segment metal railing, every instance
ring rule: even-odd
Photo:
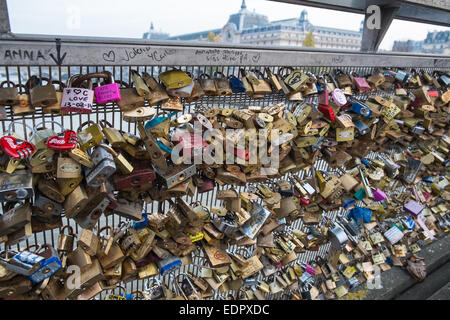
[[[173,67],[188,71],[194,76],[203,72],[220,71],[227,75],[238,75],[239,67],[248,70],[256,68],[264,72],[264,66],[276,73],[279,67],[288,66],[309,70],[315,73],[333,68],[339,68],[346,71],[355,71],[361,75],[371,74],[376,67],[401,67],[408,71],[412,68],[427,70],[450,70],[450,57],[435,56],[388,54],[365,54],[341,51],[307,50],[289,48],[273,48],[265,49],[248,46],[227,46],[222,44],[190,43],[157,42],[151,43],[138,40],[121,40],[67,37],[62,40],[46,37],[16,36],[11,39],[0,41],[0,81],[8,80],[18,84],[24,84],[33,75],[66,82],[71,75],[106,70],[111,71],[115,79],[131,83],[130,70],[145,71],[155,77],[161,72]],[[80,114],[66,115],[44,114],[39,108],[33,115],[17,116],[7,106],[7,118],[1,121],[1,129],[6,132],[11,121],[17,121],[33,126],[45,120],[52,120],[60,123],[66,128],[76,130],[81,123],[90,120],[97,122],[106,118],[116,129],[137,133],[136,125],[123,120],[121,111],[113,102],[103,106],[95,106],[92,114]],[[207,97],[192,103],[184,103],[184,112],[190,113],[199,106],[230,107],[244,107],[252,105],[267,106],[284,101],[290,110],[294,103],[287,101],[283,95],[274,94],[260,100],[254,100],[244,94],[234,94],[231,96]],[[57,228],[35,234],[26,241],[17,245],[18,249],[37,243],[56,243],[61,228]],[[189,203],[199,200],[204,206],[213,207],[219,205],[216,199],[214,191],[184,198]],[[318,255],[325,256],[330,245],[324,245],[317,251],[308,251],[298,255],[298,261],[306,263]],[[108,225],[117,226],[124,218],[112,215],[99,220],[99,226]],[[128,290],[143,289],[144,281],[140,280],[131,282],[126,285]],[[320,159],[315,165],[318,170],[333,171],[326,162]],[[14,126],[15,133],[29,138],[26,126]],[[192,264],[181,268],[178,272],[190,271],[197,275],[198,268]],[[154,212],[159,209],[156,201],[145,205],[147,212]],[[324,216],[334,219],[344,210],[325,212]],[[63,218],[63,224],[71,224],[78,234],[79,228],[71,219]],[[303,229],[303,223],[298,219],[288,229]],[[309,175],[309,171],[301,171],[295,174],[302,178]],[[166,277],[162,280],[168,287],[170,279]],[[194,264],[200,264],[199,258],[194,258]],[[237,191],[244,191],[244,187],[237,187]],[[280,299],[281,293],[271,298]],[[219,299],[219,292],[214,296]]]

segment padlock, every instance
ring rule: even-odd
[[[52,80],[52,85],[58,85],[58,88],[56,92],[57,102],[54,104],[42,108],[42,113],[47,114],[63,115],[68,114],[68,112],[63,110],[61,110],[61,105],[63,94],[63,89],[66,87],[65,84],[58,80]]]
[[[79,73],[69,78],[67,85],[67,87],[63,89],[63,92],[60,107],[61,111],[66,112],[87,113],[91,113],[93,104],[94,92],[92,89],[92,83],[91,79],[88,80],[89,88],[75,87],[73,86],[73,82],[81,76]]]
[[[124,112],[128,111],[132,111],[138,108],[145,107],[145,102],[144,97],[140,96],[135,88],[131,87],[128,83],[120,80],[116,80],[115,83],[120,84],[123,88],[120,89],[120,99],[116,102],[120,109],[120,110]]]
[[[77,148],[70,150],[69,155],[70,159],[71,158],[82,165],[89,168],[92,168],[94,164],[93,163],[88,155],[83,151],[80,149]]]
[[[114,213],[122,217],[136,221],[138,221],[142,219],[142,211],[143,203],[141,202],[132,202],[121,198],[116,201],[117,205],[113,210]]]
[[[18,91],[16,85],[12,82],[8,80],[6,80],[0,83],[0,105],[11,106],[15,105],[19,103]],[[9,87],[4,87],[5,85],[6,83]],[[13,86],[9,86],[10,83]]]
[[[264,76],[262,72],[258,70],[252,70],[252,71],[260,76],[260,79],[258,79],[258,83],[251,83],[253,93],[252,98],[262,98],[267,94],[271,94],[272,90],[269,83],[264,78]]]
[[[133,169],[132,173],[120,175],[116,173],[113,178],[115,190],[119,190],[137,189],[141,186],[149,183],[156,179],[156,175],[154,171],[151,166],[149,161],[145,160],[137,161],[137,160],[132,162]]]
[[[244,87],[243,83],[240,79],[233,75],[229,75],[231,76],[228,76],[228,80],[233,93],[242,93],[246,92],[246,88]]]
[[[147,100],[151,99],[152,95],[151,91],[145,83],[144,81],[136,70],[131,70],[131,77],[134,85],[138,94],[142,97]]]
[[[96,255],[98,250],[99,244],[99,239],[96,234],[92,231],[87,229],[82,229],[77,241],[77,245],[89,255],[91,256],[91,257]]]
[[[215,96],[218,94],[215,82],[208,74],[202,73],[198,78],[201,87],[206,96]]]
[[[15,207],[5,212],[0,218],[0,236],[4,236],[15,232],[21,229],[25,226],[31,222],[31,207],[29,203],[25,203]]]
[[[142,77],[144,81],[151,91],[151,98],[149,99],[149,103],[151,106],[158,105],[162,103],[163,103],[169,99],[169,97],[166,91],[162,85],[157,82],[154,78],[147,73],[143,71],[142,76]]]
[[[77,162],[71,158],[59,157],[57,160],[57,167],[56,178],[60,179],[63,178],[77,178],[81,176],[81,172],[82,166]]]
[[[153,117],[157,110],[153,107],[149,107],[143,106],[144,107],[139,107],[135,109],[123,112],[123,120],[129,122],[133,123],[145,121],[149,120]]]
[[[121,153],[117,153],[114,149],[109,146],[105,144],[98,144],[98,147],[100,147],[108,151],[113,157],[118,170],[123,174],[130,174],[132,173],[134,169],[132,165]],[[94,164],[97,161],[93,160]],[[108,174],[109,178],[110,174]]]
[[[77,185],[71,193],[67,195],[64,204],[65,217],[72,218],[79,214],[85,207],[89,199],[86,192],[84,187],[81,185]]]
[[[228,80],[222,72],[215,71],[214,74],[214,78],[215,86],[217,91],[217,95],[222,96],[227,96],[232,95],[232,90],[231,88]]]
[[[80,151],[86,151],[92,148],[99,143],[104,139],[104,137],[101,126],[89,120],[81,124],[77,131],[77,135],[79,140],[80,146]],[[91,124],[84,130],[82,130],[85,126]]]
[[[46,107],[54,104],[58,102],[56,91],[50,80],[47,78],[42,78],[40,79],[35,76],[31,76],[25,85],[29,91],[30,95],[30,102],[33,107]],[[42,81],[46,81],[48,85],[42,85]]]
[[[34,107],[30,104],[29,93],[29,91],[25,85],[21,84],[20,84],[16,86],[16,87],[18,91],[18,103],[12,106],[12,111],[14,115],[31,115],[35,113],[36,111]],[[6,109],[4,114],[3,119],[6,115]]]
[[[162,171],[166,171],[168,167],[167,162],[161,150],[151,134],[146,132],[145,128],[144,127],[140,122],[138,125],[138,129],[141,136],[143,140],[148,153],[150,154],[152,163],[154,167]]]
[[[98,123],[101,125],[104,136],[112,147],[115,148],[123,148],[127,143],[124,138],[121,132],[113,127],[113,125],[106,120],[102,120]]]
[[[95,78],[101,78],[105,80],[106,84],[95,87],[94,90],[95,95],[97,104],[105,104],[110,102],[119,101],[121,98],[119,84],[114,82],[113,75],[108,71],[101,72],[95,73],[90,73],[82,76],[73,81],[73,87],[78,87],[79,85],[87,80]]]
[[[99,145],[94,150],[92,153],[91,158],[94,164],[94,168],[84,168],[86,181],[87,185],[91,187],[99,187],[103,183],[111,176],[116,172],[116,166],[113,155],[109,152],[103,147]]]
[[[57,256],[57,254],[48,244],[46,244],[40,247],[48,247],[52,249],[49,250],[50,254],[45,257],[37,253],[34,253],[27,250],[16,252],[12,250],[4,251],[0,254],[0,265],[3,265],[6,269],[29,277],[33,283],[40,283],[55,274],[62,267],[61,262]]]
[[[25,141],[12,134],[11,130],[13,124],[18,122],[11,121],[8,127],[8,135],[0,138],[0,146],[3,151],[9,158],[14,159],[20,160],[24,159],[28,159],[32,157],[36,149],[34,145],[27,141]],[[31,129],[32,128],[25,124],[27,128]]]
[[[0,202],[6,202],[22,200],[34,197],[33,180],[33,175],[29,171],[21,170],[16,170],[13,174],[4,173],[0,173]]]
[[[369,84],[365,78],[364,77],[360,77],[356,72],[352,71],[350,74],[353,78],[354,85],[355,85],[359,92],[366,92],[371,91],[371,88]]]
[[[105,226],[101,228],[97,231],[97,236],[99,240],[99,244],[97,248],[97,257],[101,257],[108,254],[114,241],[113,238],[113,228],[110,226]],[[101,235],[101,233],[105,230],[109,230],[109,235]]]
[[[308,75],[301,70],[300,69],[296,69],[291,71],[287,77],[283,80],[288,87],[294,92],[297,92],[305,89],[306,82],[307,82],[309,78]]]
[[[37,129],[46,122],[57,124],[61,128],[61,132],[56,135],[47,138],[46,144],[48,148],[57,151],[69,151],[75,148],[77,144],[78,140],[76,132],[72,130],[65,129],[62,125],[55,121],[45,121],[35,126],[33,130],[35,134],[39,136],[40,138],[44,139],[47,137],[39,132],[41,131],[37,130]]]
[[[65,197],[60,191],[58,186],[54,180],[46,180],[40,179],[38,183],[38,188],[40,192],[41,192],[47,197],[59,203],[63,203],[65,199]]]
[[[337,82],[340,88],[344,88],[350,86],[352,86],[352,81],[348,74],[347,74],[343,71],[340,69],[335,69],[333,72]]]
[[[58,239],[57,250],[61,252],[69,253],[73,251],[74,247],[74,242],[76,237],[74,233],[73,232],[73,228],[69,225],[67,225],[62,228],[58,237]],[[63,233],[67,228],[68,230],[68,234]]]
[[[34,203],[34,206],[38,208],[45,213],[53,215],[60,216],[62,213],[62,206],[61,204],[46,197],[40,193],[36,195]]]
[[[332,98],[334,103],[339,106],[341,107],[347,104],[347,99],[345,96],[344,92],[340,89],[339,88],[337,83],[335,79],[332,75],[328,74],[327,74],[332,80],[334,84],[335,88],[331,93]]]
[[[110,199],[108,197],[108,191],[104,182],[100,187],[95,190],[88,189],[89,195],[88,200],[86,204],[79,214],[74,217],[75,221],[83,228],[88,229],[92,229],[97,222],[100,218],[110,203]]]

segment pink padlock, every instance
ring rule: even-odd
[[[386,195],[383,191],[378,188],[374,191],[373,192],[374,200],[378,202],[378,201],[382,201],[386,199],[387,196]]]
[[[359,77],[353,77],[355,85],[360,92],[364,92],[371,91],[371,87],[368,83],[365,78]]]
[[[316,271],[314,267],[313,268],[310,264],[306,264],[305,271],[311,274],[312,276],[316,275]]]
[[[71,77],[68,81],[68,87],[63,89],[63,92],[61,102],[61,110],[67,112],[87,113],[91,113],[92,111],[94,92],[92,89],[92,82],[89,78],[89,89],[83,88],[78,88],[73,86],[73,81],[82,75],[78,74]]]
[[[102,77],[106,79],[106,84],[94,88],[96,99],[98,104],[103,104],[115,101],[117,101],[121,100],[119,85],[118,83],[114,83],[114,79],[111,73],[107,71],[103,71],[105,72],[101,73],[105,75]]]

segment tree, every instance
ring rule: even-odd
[[[303,42],[303,47],[315,47],[313,32],[311,31],[307,33]]]
[[[206,41],[213,42],[215,41],[215,36],[214,32],[210,31],[208,35]]]

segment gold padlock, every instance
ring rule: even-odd
[[[90,120],[81,124],[77,131],[78,136],[80,144],[80,148],[82,151],[86,151],[92,148],[99,143],[104,139],[104,134],[103,136],[102,128],[97,124]],[[89,124],[92,124],[88,127],[82,131],[83,127]]]

